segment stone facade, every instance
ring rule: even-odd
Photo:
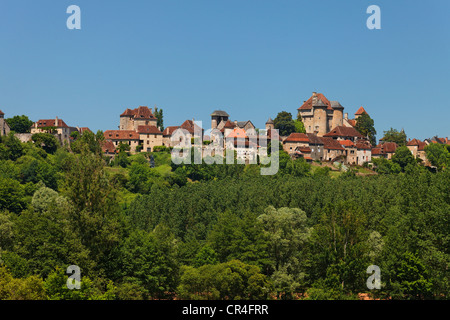
[[[0,136],[3,136],[9,134],[10,130],[10,128],[8,124],[5,120],[4,118],[4,114],[0,109]]]

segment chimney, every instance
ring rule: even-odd
[[[344,115],[344,119],[347,120],[348,120],[348,113],[345,113]]]
[[[56,115],[55,120],[55,127],[58,127],[58,118]]]
[[[317,92],[313,92],[312,94],[314,97],[317,96]]]

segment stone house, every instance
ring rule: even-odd
[[[8,135],[10,131],[10,128],[7,122],[5,121],[4,116],[5,115],[0,109],[0,136]]]
[[[31,135],[38,133],[50,133],[56,136],[62,144],[66,143],[70,143],[70,134],[78,129],[74,127],[70,127],[61,119],[55,116],[55,119],[42,119],[35,122],[30,129]]]

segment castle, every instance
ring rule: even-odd
[[[356,127],[359,117],[368,112],[361,106],[355,113],[353,119],[348,118],[348,113],[344,113],[344,107],[337,101],[328,100],[323,93],[313,92],[310,98],[304,101],[297,111],[297,118],[303,122],[306,133],[292,133],[288,136],[280,136],[276,130],[274,122],[270,117],[265,124],[265,130],[258,131],[250,120],[242,121],[230,121],[230,116],[225,110],[216,110],[211,113],[211,131],[210,136],[206,135],[203,129],[198,127],[194,120],[187,120],[178,126],[169,126],[162,130],[158,125],[158,121],[151,108],[140,106],[134,109],[127,108],[119,117],[118,130],[107,130],[103,133],[105,140],[102,146],[104,154],[113,156],[118,152],[117,148],[122,144],[128,145],[131,153],[156,151],[155,147],[172,147],[181,141],[172,138],[179,128],[191,135],[193,145],[201,146],[204,150],[215,138],[214,132],[220,132],[223,139],[222,150],[230,149],[236,152],[238,157],[245,160],[254,160],[257,148],[265,147],[260,138],[267,138],[268,142],[275,140],[281,142],[284,150],[293,158],[301,157],[308,161],[337,161],[348,164],[357,164],[361,165],[367,162],[371,162],[372,158],[384,158],[391,159],[398,146],[393,142],[386,142],[381,139],[377,146],[372,146],[366,137],[360,134]],[[70,127],[61,119],[56,117],[52,119],[42,119],[35,122],[30,129],[31,133],[15,134],[22,142],[31,141],[31,137],[34,133],[49,132],[56,136],[61,143],[69,143],[73,138],[70,133],[77,131],[81,134],[89,128]],[[426,161],[425,146],[432,143],[450,144],[448,139],[436,137],[422,141],[415,139],[407,141],[407,146],[413,155]],[[0,110],[0,135],[7,135],[11,130],[4,118],[4,113]]]
[[[307,133],[314,133],[321,137],[337,127],[343,126],[348,127],[355,127],[356,121],[362,114],[366,112],[362,106],[358,110],[355,114],[355,119],[348,119],[348,114],[343,112],[344,108],[338,101],[330,101],[321,93],[313,92],[312,96],[307,100],[303,102],[302,106],[297,109],[298,113],[297,117],[303,122],[305,129]]]

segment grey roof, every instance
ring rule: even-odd
[[[272,119],[272,118],[269,117],[269,118],[266,123],[267,124],[273,124],[274,123]]]
[[[331,107],[334,109],[344,109],[344,107],[337,101],[330,101]]]
[[[317,107],[327,107],[327,105],[320,99],[316,99],[316,101],[313,101],[312,106]]]
[[[225,117],[229,117],[228,113],[224,112],[226,111],[220,110],[216,110],[210,115],[213,116],[218,116]]]

